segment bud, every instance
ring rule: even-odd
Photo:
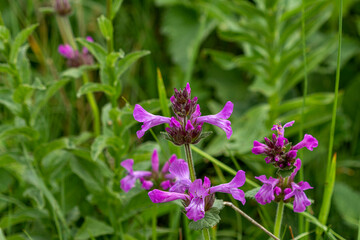
[[[57,14],[59,14],[61,16],[65,16],[71,13],[71,6],[68,0],[55,0],[54,8]]]

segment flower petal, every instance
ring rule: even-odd
[[[133,168],[134,160],[132,159],[128,159],[123,161],[122,161],[120,165],[125,168],[128,172],[128,173],[132,174],[133,170]]]
[[[293,147],[292,146],[292,150],[297,150],[306,147],[308,150],[313,151],[313,147],[314,148],[318,146],[318,142],[316,138],[309,134],[305,134],[304,139]]]
[[[255,140],[253,143],[252,153],[257,155],[265,153],[268,148],[267,145],[266,145]]]
[[[123,191],[128,192],[129,190],[135,186],[136,178],[136,177],[129,175],[120,180],[120,186]]]
[[[230,194],[234,193],[233,197],[238,200],[245,203],[245,199],[242,198],[242,194],[239,190],[238,188],[244,185],[245,181],[246,181],[245,172],[241,170],[239,170],[236,175],[232,180],[231,182],[225,184],[221,184],[210,188],[210,194],[217,192],[230,193]]]
[[[180,199],[184,200],[189,199],[189,196],[185,194],[181,193],[171,192],[162,191],[157,189],[154,189],[148,193],[148,195],[153,203],[161,203],[168,202]]]
[[[151,160],[152,166],[153,171],[157,173],[159,172],[159,162],[158,153],[156,149],[154,149]]]
[[[73,58],[74,58],[75,54],[75,53],[74,49],[68,44],[64,44],[66,45],[59,45],[58,50],[59,53],[63,56],[68,59]]]
[[[187,212],[186,216],[190,219],[194,221],[197,221],[205,217],[205,211],[204,209],[205,205],[204,200],[205,199],[196,197],[192,199],[188,207],[184,208]]]

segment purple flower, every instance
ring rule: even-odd
[[[81,54],[78,50],[74,50],[69,44],[65,44],[63,45],[59,45],[58,50],[59,53],[67,59],[67,65],[71,67],[78,67],[85,64],[85,65],[89,65],[93,64],[94,61],[92,55],[89,53],[87,48],[83,48]],[[93,39],[89,36],[85,38],[87,39],[86,40],[93,43]]]
[[[305,134],[304,139],[293,147],[292,146],[292,150],[297,150],[306,147],[308,150],[313,151],[313,147],[314,148],[318,146],[318,142],[313,136],[309,134]]]
[[[262,154],[269,150],[269,147],[266,145],[255,140],[253,143],[252,153],[257,155]]]
[[[128,174],[127,176],[122,179],[121,178],[120,184],[121,182],[121,189],[127,192],[136,185],[135,184],[135,183],[137,179],[141,179],[145,177],[149,177],[153,174],[151,172],[147,171],[133,171],[133,167],[134,161],[133,159],[127,159],[122,162],[121,165],[123,167],[127,170]],[[143,188],[148,189],[149,189],[153,186],[148,183],[149,182],[144,182],[143,184]]]
[[[304,191],[308,189],[312,189],[313,187],[310,186],[308,182],[304,182],[302,181],[297,184],[293,182],[291,183],[292,191],[287,193],[284,198],[284,200],[286,200],[292,197],[294,197],[294,212],[301,212],[305,211],[307,206],[311,205],[311,203],[304,192]]]
[[[189,170],[188,168],[188,164],[182,159],[176,159],[170,166],[169,171],[173,178],[174,176],[175,181],[174,185],[168,190],[171,192],[176,192],[183,193],[187,190],[188,190],[191,183]]]
[[[173,186],[173,182],[174,176],[169,172],[169,165],[173,162],[177,160],[176,155],[173,155],[164,165],[160,173],[159,170],[159,162],[158,153],[156,149],[154,149],[151,160],[152,166],[152,172],[148,171],[133,171],[132,167],[134,163],[133,159],[128,159],[122,162],[121,164],[127,171],[129,174],[120,181],[121,185],[121,189],[127,192],[134,187],[137,179],[139,179],[140,183],[142,184],[142,188],[148,190],[154,186],[153,180],[155,182],[161,181],[160,186],[165,190]]]
[[[293,181],[297,173],[300,169],[302,164],[300,159],[298,158],[297,158],[294,164],[295,168],[293,172],[290,177],[290,181],[291,180]]]
[[[274,193],[276,189],[276,194],[279,195],[279,189],[275,186],[279,183],[279,179],[273,178],[270,176],[268,180],[265,175],[261,175],[261,176],[255,178],[261,181],[263,184],[259,191],[256,193],[255,198],[257,201],[258,202],[263,205],[269,203],[275,199],[275,196]]]
[[[238,188],[244,184],[246,179],[244,171],[239,170],[236,175],[231,182],[212,187],[210,180],[205,176],[203,184],[201,179],[197,179],[190,184],[188,188],[182,186],[187,189],[188,193],[176,192],[167,192],[156,189],[149,192],[148,194],[151,200],[155,203],[162,203],[176,200],[181,199],[185,202],[187,206],[185,208],[187,217],[192,220],[197,221],[203,218],[205,214],[205,212],[211,208],[214,200],[213,195],[216,192],[230,193],[234,198],[240,201],[245,205],[245,195],[243,191]],[[182,176],[182,180],[188,179],[188,172],[183,169],[177,174]],[[184,162],[177,160],[170,166],[170,170],[174,164],[174,168],[180,165],[188,165]],[[176,186],[176,181],[174,186]]]
[[[71,7],[69,1],[67,0],[55,0],[54,8],[57,14],[61,15],[59,16],[64,16],[68,15],[71,11]]]
[[[144,135],[146,131],[155,126],[165,123],[170,123],[170,118],[151,114],[142,108],[140,105],[136,104],[133,113],[134,119],[139,122],[143,122],[143,125],[141,126],[141,130],[137,131],[137,137],[140,138]]]
[[[284,136],[284,128],[289,127],[293,125],[295,121],[291,121],[291,122],[286,123],[283,127],[280,123],[276,125],[273,125],[273,128],[271,130],[275,131],[275,130],[277,131],[279,136]]]
[[[220,112],[214,115],[201,116],[200,107],[197,103],[197,97],[191,98],[191,89],[188,82],[184,90],[180,90],[175,89],[174,94],[170,99],[172,105],[172,109],[175,114],[175,117],[169,118],[150,114],[138,105],[135,106],[134,115],[136,121],[143,122],[142,129],[137,132],[138,138],[141,138],[148,129],[163,123],[169,123],[171,126],[166,128],[165,137],[176,145],[191,144],[195,144],[208,135],[209,134],[202,134],[202,126],[204,122],[217,126],[225,131],[227,138],[229,138],[232,134],[231,122],[227,120],[231,115],[233,111],[233,103],[229,101]]]
[[[201,116],[197,118],[197,122],[200,123],[206,122],[207,123],[217,126],[223,130],[226,134],[226,135],[229,140],[232,134],[231,121],[227,120],[231,115],[233,111],[234,104],[232,102],[228,101],[220,112],[215,115]]]

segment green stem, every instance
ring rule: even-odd
[[[157,238],[157,205],[154,205],[152,213],[152,240],[156,240]]]
[[[284,204],[282,201],[278,203],[277,209],[275,222],[274,233],[275,236],[280,237],[280,233],[282,220],[284,208]]]
[[[204,240],[210,240],[210,236],[209,229],[207,228],[202,230]]]
[[[96,103],[95,97],[94,97],[93,93],[87,93],[86,96],[92,110],[94,120],[93,125],[95,136],[99,136],[100,134],[101,125],[100,124],[100,116],[98,107]],[[88,83],[89,81],[89,79],[87,73],[84,73],[83,76],[83,80],[84,84]]]
[[[188,164],[190,175],[191,181],[194,182],[196,178],[196,176],[194,166],[192,155],[191,148],[190,150],[190,145],[188,144],[184,144],[185,148],[186,159]]]
[[[112,0],[107,0],[106,3],[106,15],[108,19],[112,22],[111,16],[112,4]],[[113,50],[113,36],[109,36],[111,37],[107,40],[107,45],[108,53],[112,52]]]
[[[64,42],[70,44],[72,48],[76,50],[77,48],[71,27],[68,17],[57,16],[56,18],[60,32],[62,38]]]
[[[303,137],[304,133],[304,115],[305,110],[307,93],[308,85],[307,66],[306,47],[306,41],[305,20],[305,6],[304,8],[305,3],[304,0],[302,0],[302,13],[301,17],[302,33],[302,47],[304,66],[304,72],[303,101],[301,111],[301,119],[299,135],[299,139],[300,141]],[[301,233],[305,231],[304,226],[304,218],[302,215],[298,215],[298,219],[299,233]],[[303,169],[302,167],[299,171],[299,177],[300,181],[303,181],[304,177]],[[302,160],[303,153],[302,149],[299,152],[299,156]]]

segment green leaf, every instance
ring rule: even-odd
[[[5,43],[9,42],[10,40],[10,33],[8,29],[4,26],[0,26],[0,40]]]
[[[77,41],[82,45],[87,48],[90,52],[97,60],[101,65],[105,65],[106,55],[107,57],[107,52],[102,46],[97,43],[93,42],[90,42],[85,39],[81,38],[78,38]]]
[[[284,170],[278,169],[276,173],[277,175],[283,177],[281,178],[285,178],[288,177],[292,174],[293,170]]]
[[[108,40],[110,40],[113,36],[113,27],[111,21],[103,15],[102,15],[97,19],[98,25],[103,36]]]
[[[17,71],[19,74],[20,81],[21,83],[30,84],[31,80],[31,70],[29,61],[26,53],[28,49],[28,45],[26,45],[19,48],[16,65]]]
[[[255,197],[254,197],[260,189],[262,187],[257,187],[255,188],[254,188],[250,190],[245,193],[245,197],[251,199],[255,199]]]
[[[150,51],[144,50],[140,51],[136,51],[126,55],[123,59],[119,60],[116,66],[115,67],[116,81],[120,81],[120,78],[125,71],[134,63],[140,58],[149,54],[150,54]]]
[[[84,223],[83,223],[81,227],[78,231],[75,236],[75,240],[80,240],[92,238],[105,235],[112,234],[114,233],[114,229],[112,227],[105,223],[94,218],[87,216]]]
[[[0,240],[6,240],[6,238],[1,228],[0,229]],[[1,27],[1,26],[0,25],[0,27]]]
[[[169,101],[166,95],[166,91],[161,73],[159,69],[157,69],[157,80],[158,92],[160,104],[162,111],[162,115],[166,117],[170,117],[169,105]]]
[[[34,158],[39,161],[44,158],[44,157],[50,153],[55,150],[62,149],[70,149],[74,148],[73,144],[70,142],[68,138],[60,138],[49,143],[45,143],[38,146],[35,150],[34,154]]]
[[[24,197],[29,197],[35,201],[38,208],[40,209],[44,208],[45,204],[44,198],[42,193],[39,189],[32,187],[33,188],[28,188],[23,194]]]
[[[10,65],[2,63],[0,65],[0,72],[6,72],[4,73],[14,74],[16,73],[13,68],[10,67]]]
[[[0,104],[2,104],[8,108],[12,113],[12,114],[16,115],[20,115],[21,111],[21,105],[13,101],[12,96],[13,92],[10,89],[6,88],[4,89],[0,89]]]
[[[86,71],[91,70],[97,69],[99,67],[96,65],[82,65],[82,66],[75,68],[70,68],[66,70],[61,73],[61,78],[68,78],[77,79],[81,77]]]
[[[109,96],[113,96],[116,92],[114,88],[114,87],[107,85],[99,83],[89,82],[80,87],[80,88],[77,93],[77,97],[79,97],[85,94],[95,92],[103,92]]]
[[[114,19],[122,4],[123,0],[113,0],[113,6],[111,10],[111,20],[113,20]]]
[[[205,212],[205,214],[204,218],[201,219],[195,222],[195,221],[190,222],[189,224],[189,228],[193,230],[201,230],[207,228],[211,228],[213,227],[220,222],[221,219],[219,215],[221,209],[220,209],[216,207],[212,207],[211,209]]]
[[[38,25],[39,24],[34,24],[24,29],[19,33],[17,35],[14,40],[15,41],[12,41],[9,59],[10,64],[11,63],[16,64],[17,57],[19,49],[21,46],[31,34]]]
[[[31,86],[27,84],[20,84],[16,89],[13,94],[13,98],[14,102],[22,104],[32,96],[33,90],[32,86]]]
[[[118,137],[100,136],[96,138],[91,146],[91,158],[94,160],[98,160],[99,155],[101,154],[104,149],[108,147],[112,147],[117,151],[123,151],[125,148],[125,146],[121,138]]]
[[[20,135],[26,137],[31,140],[35,140],[39,137],[39,133],[35,130],[33,128],[27,127],[12,127],[14,128],[7,129],[4,131],[0,133],[0,139],[4,140],[4,139]]]

